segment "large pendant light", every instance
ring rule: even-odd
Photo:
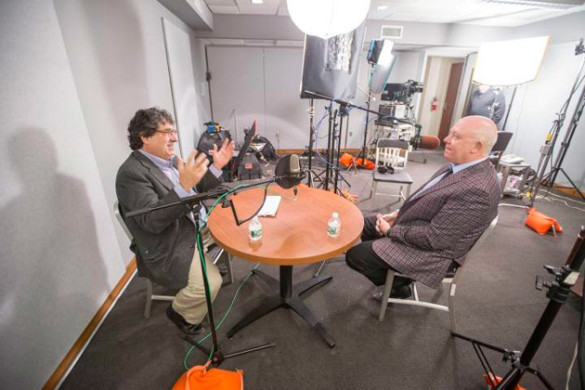
[[[370,4],[370,0],[287,0],[288,13],[296,26],[306,34],[319,37],[325,39],[341,34],[350,32],[359,26],[365,19],[369,10]]]

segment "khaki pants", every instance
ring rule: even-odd
[[[199,252],[196,244],[188,276],[188,285],[178,292],[172,304],[173,309],[183,317],[189,324],[199,324],[207,314],[207,308],[205,294],[205,288],[202,275],[201,263],[199,257]],[[212,245],[213,241],[206,227],[202,233],[203,249],[204,247],[207,274],[212,302],[217,295],[222,284],[222,278],[217,268],[206,254],[208,245]]]

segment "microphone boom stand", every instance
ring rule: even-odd
[[[212,340],[212,350],[206,348],[190,337],[185,335],[183,339],[187,341],[210,357],[212,366],[219,366],[224,361],[229,358],[269,348],[275,347],[275,343],[269,343],[249,348],[228,354],[224,354],[218,342],[213,311],[211,295],[207,277],[205,260],[201,243],[200,221],[197,216],[195,223],[197,231],[196,235],[196,239],[202,271],[208,315]],[[277,177],[253,183],[241,185],[233,189],[221,189],[186,197],[177,202],[131,211],[125,215],[129,218],[145,214],[170,207],[183,205],[192,208],[196,207],[200,201],[220,197],[237,191],[243,189],[251,188],[266,184],[266,189],[271,182],[277,181]],[[237,216],[233,203],[229,200],[236,221],[239,225],[250,219],[257,214],[261,207],[249,218],[240,221]],[[193,214],[198,216],[198,212]]]

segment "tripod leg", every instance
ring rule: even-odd
[[[563,168],[558,169],[560,170],[569,181],[574,189],[575,189],[582,199],[585,200],[585,196],[584,195],[564,170]]]
[[[224,355],[224,358],[227,359],[233,357],[239,356],[245,354],[250,353],[269,348],[273,348],[277,345],[273,343],[268,343],[259,346],[253,347],[239,351]]]

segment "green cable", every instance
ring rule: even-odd
[[[249,272],[242,282],[238,287],[226,312],[222,318],[217,324],[215,329],[218,330],[231,312],[236,299],[240,291],[243,286],[251,276],[255,270],[261,265],[257,263],[253,270]],[[187,361],[195,346],[192,346],[187,352],[184,359],[184,366],[188,371]],[[196,344],[198,345],[209,338],[211,335],[211,331],[207,335],[198,340]],[[213,354],[213,344],[212,349],[208,360],[210,360]]]
[[[197,235],[197,246],[204,276],[207,279],[206,261],[203,254],[201,239],[201,228],[207,224],[207,218],[201,221],[203,222],[203,226],[200,226]],[[216,331],[220,327],[231,311],[236,298],[240,290],[252,274],[254,271],[250,271],[249,273],[237,289],[228,309],[220,321],[215,327]],[[235,187],[219,197],[216,200],[210,208],[207,214],[208,217],[213,210],[222,199],[239,189],[242,186],[237,186]],[[195,347],[193,345],[187,352],[183,362],[185,369],[190,369],[187,365],[187,359]],[[197,346],[209,338],[211,336],[211,332],[196,342]],[[208,361],[212,358],[214,351],[214,347],[212,345]],[[207,285],[206,289],[208,296],[212,296]],[[258,263],[254,269],[258,268],[259,264]]]

